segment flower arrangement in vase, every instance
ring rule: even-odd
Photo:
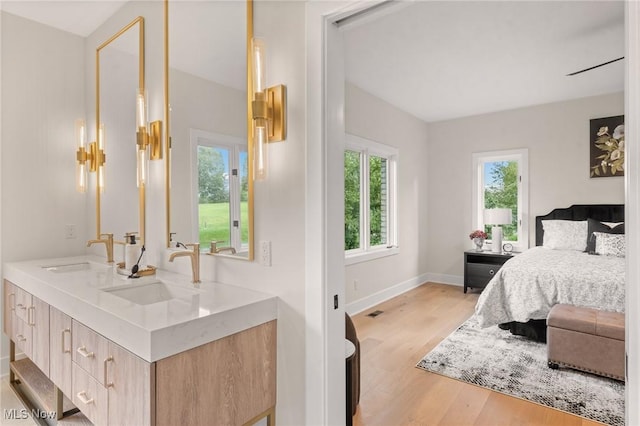
[[[469,236],[469,237],[473,242],[476,246],[476,251],[482,251],[482,249],[484,242],[487,238],[487,233],[481,230],[474,230]]]

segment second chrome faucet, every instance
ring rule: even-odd
[[[171,253],[169,257],[169,262],[173,262],[176,257],[181,257],[186,256],[191,258],[192,274],[192,283],[196,284],[200,283],[200,256],[200,245],[201,244],[197,243],[183,245],[187,249],[183,251],[179,251]],[[192,247],[193,249],[189,251],[188,247]]]

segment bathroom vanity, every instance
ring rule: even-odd
[[[276,331],[277,297],[234,286],[204,281],[197,288],[181,275],[159,270],[154,276],[129,279],[92,255],[71,258],[40,260],[5,264],[3,330],[11,339],[10,365],[12,386],[21,399],[51,419],[39,419],[43,424],[79,411],[96,425],[148,425],[251,424],[263,417],[273,424],[276,398]],[[20,352],[26,356],[21,359],[15,359]]]

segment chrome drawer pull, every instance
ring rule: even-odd
[[[113,386],[113,382],[108,382],[108,363],[114,360],[113,356],[110,356],[104,360],[104,384],[106,388],[111,387]]]
[[[91,358],[95,356],[94,352],[88,352],[85,347],[84,345],[80,347],[78,347],[77,352],[78,353],[85,358]]]
[[[82,391],[78,393],[77,392],[77,396],[80,401],[86,405],[91,404],[95,401],[94,400],[93,398],[89,399],[87,397],[86,391]]]
[[[62,353],[71,353],[71,344],[69,349],[65,349],[65,334],[68,332],[71,337],[71,330],[67,328],[63,330],[62,329],[61,338],[62,342],[61,345],[62,349]]]
[[[16,307],[22,309],[22,310],[26,310],[26,307],[21,303],[20,303],[16,305]]]
[[[16,336],[16,339],[21,342],[22,341],[26,341],[27,339],[23,336],[25,335],[20,334]]]

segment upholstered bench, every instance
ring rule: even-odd
[[[548,363],[549,367],[556,368],[563,366],[625,381],[625,324],[624,314],[562,304],[558,304],[553,307],[547,318],[547,341]]]

